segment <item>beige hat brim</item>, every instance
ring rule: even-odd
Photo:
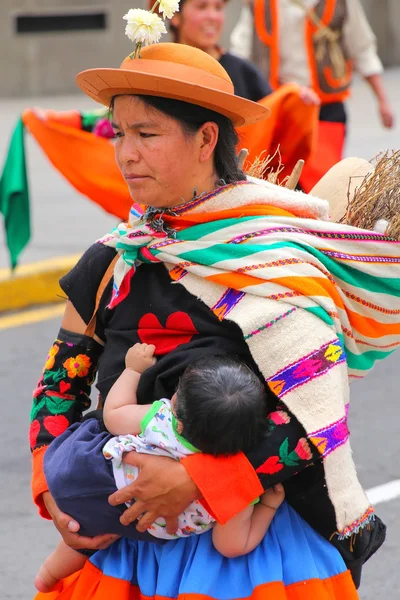
[[[212,81],[213,75],[202,73],[202,77],[195,84],[176,77],[171,77],[160,73],[157,63],[158,61],[140,61],[142,66],[145,62],[152,72],[139,72],[131,70],[106,68],[85,70],[77,75],[76,80],[82,91],[94,100],[106,106],[110,105],[113,96],[129,94],[158,96],[180,100],[207,108],[228,117],[237,127],[254,123],[264,120],[269,116],[270,112],[268,108],[256,103],[228,92],[212,89]],[[161,65],[165,73],[170,65],[165,63]],[[206,79],[211,81],[208,87]],[[179,69],[183,70],[180,64]]]
[[[341,161],[332,167],[320,180],[309,193],[312,195],[328,201],[330,208],[330,216],[332,221],[337,222],[345,215],[348,206],[349,200],[353,198],[356,190],[361,184],[366,176],[372,173],[375,170],[371,163],[364,159],[354,157],[350,157]]]

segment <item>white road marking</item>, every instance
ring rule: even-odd
[[[366,491],[370,503],[374,506],[381,503],[390,501],[399,497],[400,497],[400,479],[399,479],[371,488]]]

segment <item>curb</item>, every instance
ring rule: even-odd
[[[53,258],[17,267],[16,271],[10,275],[9,269],[0,269],[0,313],[22,309],[37,305],[54,303],[64,301],[65,297],[58,283],[59,279],[69,271],[77,262],[82,254],[75,254],[73,255]]]

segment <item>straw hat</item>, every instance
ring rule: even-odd
[[[331,220],[337,222],[344,216],[350,199],[352,199],[356,190],[361,184],[366,176],[373,172],[374,168],[371,163],[364,159],[352,157],[343,160],[332,167],[320,180],[309,193],[329,202]]]
[[[183,44],[167,43],[160,43],[144,47],[139,58],[126,58],[119,69],[113,68],[102,68],[86,70],[78,74],[76,80],[82,91],[99,103],[109,106],[113,96],[125,94],[137,94],[157,96],[175,99],[198,105],[224,115],[230,119],[235,126],[243,126],[266,119],[269,115],[269,109],[259,104],[235,95],[233,83],[224,68],[213,58],[201,50]]]

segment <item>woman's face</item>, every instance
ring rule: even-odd
[[[115,97],[113,108],[113,127],[116,137],[115,148],[116,162],[129,188],[131,197],[136,203],[156,207],[173,207],[188,201],[193,197],[194,190],[201,191],[211,191],[214,187],[213,148],[210,152],[210,158],[204,151],[204,131],[200,130],[192,136],[186,134],[178,121],[151,107],[146,106],[139,97],[125,95]]]
[[[178,29],[178,42],[190,45],[206,51],[216,47],[219,41],[222,31],[225,17],[224,12],[225,4],[223,0],[186,0],[179,13],[176,13],[171,23]]]

